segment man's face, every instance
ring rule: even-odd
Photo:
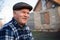
[[[14,14],[13,12],[14,17],[19,24],[25,24],[27,21],[29,17],[29,11],[30,13],[29,9],[20,9],[22,10],[14,11],[13,10]]]

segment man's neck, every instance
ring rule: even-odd
[[[23,28],[25,24],[23,24],[19,23],[20,27]]]

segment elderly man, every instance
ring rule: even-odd
[[[26,24],[27,21],[29,17],[29,13],[32,9],[32,6],[28,4],[23,2],[18,2],[20,3],[16,3],[13,7],[13,16],[12,20],[3,26],[0,30],[0,40],[33,40],[32,34],[30,29],[29,28]]]

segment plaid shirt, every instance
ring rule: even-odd
[[[14,17],[10,22],[4,25],[2,29],[0,29],[0,40],[33,40],[32,34],[31,31],[30,31],[28,26],[26,25],[22,26],[24,27],[22,29],[15,20]]]

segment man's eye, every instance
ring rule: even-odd
[[[22,11],[22,13],[27,13],[23,11]]]
[[[28,12],[27,14],[29,14]]]

